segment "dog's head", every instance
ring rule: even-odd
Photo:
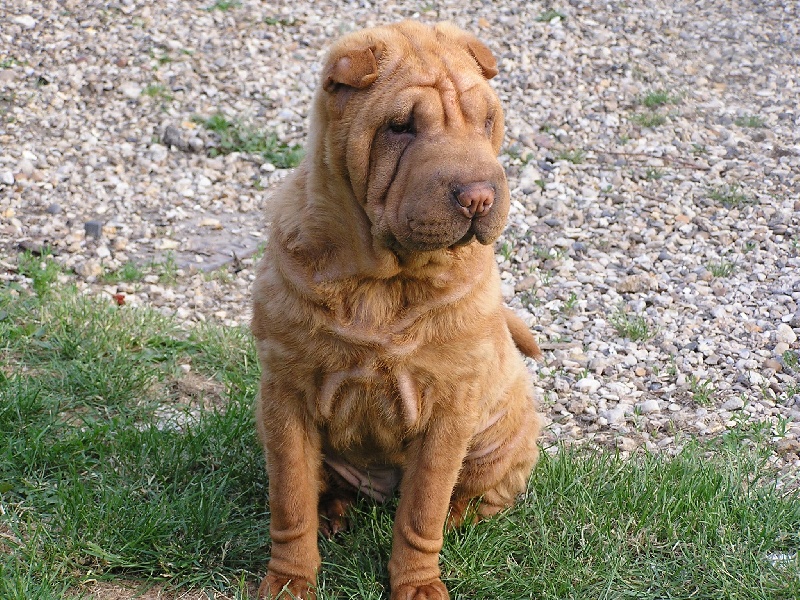
[[[496,62],[490,50],[473,36],[447,23],[431,28],[411,21],[389,26],[369,29],[347,36],[334,45],[325,63],[315,109],[319,135],[316,147],[330,171],[341,174],[370,221],[373,238],[394,251],[404,253],[451,248],[477,239],[482,244],[491,244],[504,229],[509,205],[509,194],[504,172],[497,159],[504,131],[503,115],[498,98],[486,81],[497,74]]]

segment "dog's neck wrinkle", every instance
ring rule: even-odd
[[[330,333],[347,343],[379,349],[388,358],[401,358],[414,352],[423,341],[407,333],[421,319],[437,310],[465,299],[485,278],[485,261],[476,261],[481,270],[465,273],[460,269],[453,269],[453,261],[443,261],[451,269],[435,268],[433,273],[420,272],[418,278],[399,276],[392,278],[366,278],[359,276],[319,281],[315,278],[319,273],[301,253],[296,255],[285,248],[278,247],[276,264],[282,276],[298,295],[325,308],[332,318],[328,328]],[[374,304],[376,298],[384,300]]]

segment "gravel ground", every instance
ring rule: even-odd
[[[20,251],[50,249],[67,274],[60,277],[91,293],[161,310],[187,322],[213,321],[232,326],[247,323],[253,258],[265,236],[260,210],[285,171],[255,155],[211,156],[220,140],[197,121],[217,114],[275,133],[286,144],[304,143],[308,108],[325,48],[338,34],[402,18],[451,21],[478,34],[495,52],[502,70],[494,83],[506,108],[508,134],[503,155],[513,193],[509,227],[497,246],[507,302],[527,318],[546,351],[546,363],[531,368],[549,422],[545,441],[590,442],[631,452],[642,447],[676,452],[688,439],[738,429],[774,442],[774,459],[788,476],[800,466],[800,108],[800,8],[796,2],[741,0],[718,2],[630,0],[625,3],[574,1],[551,5],[540,2],[394,2],[377,10],[366,2],[191,2],[49,0],[39,3],[3,3],[0,7],[0,279],[27,283],[16,270]]]

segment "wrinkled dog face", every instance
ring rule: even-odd
[[[342,145],[347,149],[341,161],[357,199],[362,203],[372,223],[372,234],[388,247],[401,252],[427,251],[453,247],[476,239],[483,244],[491,244],[502,231],[507,217],[509,194],[504,172],[496,159],[503,135],[503,118],[499,100],[486,81],[497,73],[494,59],[488,49],[470,35],[443,23],[433,29],[410,22],[376,30],[374,37],[350,36],[331,51],[324,77],[328,126],[335,139],[347,136]]]

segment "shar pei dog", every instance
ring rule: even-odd
[[[326,58],[312,108],[306,158],[272,196],[268,246],[255,280],[252,327],[263,372],[256,407],[257,426],[266,456],[269,485],[271,556],[258,596],[313,598],[320,559],[316,532],[331,535],[347,526],[346,508],[360,494],[382,501],[399,490],[389,569],[392,600],[449,599],[438,565],[445,527],[490,516],[509,506],[523,490],[536,459],[540,422],[523,356],[542,356],[526,324],[501,303],[500,281],[492,244],[506,226],[510,191],[497,158],[505,130],[500,102],[487,81],[499,72],[491,51],[473,36],[447,23],[429,27],[411,21],[352,33],[335,43]]]

